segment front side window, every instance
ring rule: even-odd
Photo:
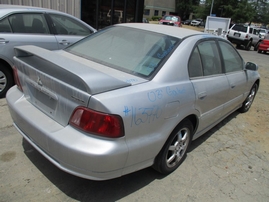
[[[180,39],[165,35],[136,29],[117,26],[102,30],[95,34],[88,37],[69,47],[65,50],[81,57],[83,57],[96,62],[125,72],[143,77],[148,77],[157,72],[163,61],[167,59],[174,50],[176,45],[180,40]]]
[[[85,36],[90,34],[94,32],[93,31],[89,29],[81,23],[80,22],[68,17],[69,16],[65,16],[54,14],[50,14],[50,16],[53,22],[56,32],[56,34],[61,35],[72,35]]]
[[[253,30],[253,34],[258,35],[259,34],[259,30],[255,29]]]
[[[9,21],[11,24],[12,31],[15,33],[19,33],[36,34],[49,34],[49,31],[47,23],[43,14],[27,13],[23,13],[25,14],[16,14],[9,16]]]
[[[225,72],[227,73],[232,72],[239,71],[243,70],[243,61],[242,59],[235,49],[229,44],[225,42],[221,41],[219,43],[222,54],[223,60],[224,60],[224,64]]]

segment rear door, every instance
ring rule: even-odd
[[[223,114],[223,107],[227,100],[227,94],[229,90],[229,84],[227,78],[223,72],[219,52],[217,47],[217,43],[213,40],[207,40],[199,43],[194,50],[190,58],[189,65],[189,72],[190,78],[195,90],[196,96],[195,108],[200,112],[200,122],[199,127],[197,132],[201,131],[207,127],[213,124],[221,118]]]
[[[35,45],[44,48],[52,50],[58,49],[58,45],[57,45],[55,37],[51,34],[44,16],[43,13],[20,13],[16,14],[13,14],[0,21],[0,27],[6,29],[0,29],[0,54],[4,57],[11,61],[14,55],[14,47],[24,45]]]

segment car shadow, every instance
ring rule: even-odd
[[[23,137],[22,143],[24,150],[24,152],[28,158],[39,170],[45,177],[66,195],[73,199],[80,201],[104,201],[102,202],[111,201],[117,201],[129,195],[146,186],[155,180],[161,179],[165,176],[158,173],[152,168],[148,168],[123,176],[115,179],[103,181],[95,181],[89,180],[74,176],[65,172],[61,170],[55,166],[48,160],[44,157],[31,145]]]
[[[48,179],[59,189],[65,194],[71,198],[80,201],[116,201],[121,199],[129,195],[146,186],[152,182],[156,180],[160,180],[166,176],[161,174],[160,174],[151,168],[147,168],[115,179],[103,181],[95,181],[89,180],[74,176],[63,171],[59,169],[55,166],[48,160],[44,157],[36,150],[23,138],[22,145],[24,149],[24,152],[34,165],[42,172],[44,176]],[[189,152],[190,152],[206,141],[212,135],[227,123],[238,115],[238,112],[235,112],[229,116],[209,131],[194,141],[192,143]]]
[[[202,144],[208,139],[216,132],[221,128],[231,121],[232,119],[237,118],[235,117],[239,114],[242,114],[237,111],[234,112],[224,119],[219,123],[211,129],[201,136],[192,142],[191,144],[188,152],[190,152],[197,148],[198,147]]]

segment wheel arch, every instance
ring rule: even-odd
[[[194,135],[198,127],[198,119],[197,115],[193,114],[191,114],[187,116],[178,122],[177,126],[176,124],[175,126],[171,132],[168,136],[164,144],[163,143],[163,147],[167,141],[172,133],[174,133],[175,130],[177,130],[177,128],[180,124],[186,120],[189,120],[192,124],[193,128],[193,132],[192,136]]]
[[[257,79],[253,84],[253,85],[257,84],[257,91],[258,91],[260,84],[260,79]]]
[[[154,162],[152,166],[154,169],[163,174],[169,174],[169,173],[174,171],[184,160],[186,156],[187,151],[189,146],[190,146],[192,139],[193,136],[197,128],[198,120],[196,115],[195,114],[191,114],[182,119],[174,128],[171,132],[162,146],[161,150],[158,153],[154,159]],[[183,155],[178,165],[176,165],[176,167],[170,171],[164,172],[162,161],[164,152],[166,149],[164,148],[167,148],[167,142],[168,144],[170,140],[171,142],[171,138],[174,133],[176,133],[180,126],[180,125],[184,123],[184,122],[189,124],[192,125],[192,130],[193,130],[189,140],[189,143],[185,151],[186,153],[184,154]]]
[[[8,69],[13,76],[13,72],[12,65],[10,63],[5,60],[1,58],[0,59],[0,65],[4,65],[4,66],[8,67]]]

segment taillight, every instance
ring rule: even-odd
[[[77,107],[74,111],[69,121],[69,124],[74,127],[82,130],[88,133],[90,133],[101,136],[113,138],[116,138],[124,136],[124,131],[122,118],[121,117],[117,115],[113,115],[99,112],[83,107]]]
[[[20,91],[23,91],[22,88],[18,75],[18,71],[16,67],[14,65],[13,70],[14,79],[15,83]]]
[[[248,33],[245,38],[248,38],[248,36],[249,38]]]

